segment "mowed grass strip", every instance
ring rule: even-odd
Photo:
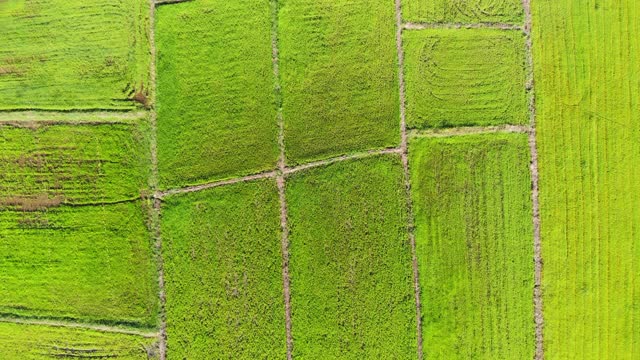
[[[149,57],[148,24],[149,2],[145,0],[129,0],[111,1],[89,0],[10,0],[0,2],[0,110],[33,109],[133,109],[147,104],[150,55]]]
[[[0,357],[5,360],[21,360],[25,359],[40,360],[60,358],[114,358],[126,360],[138,360],[158,359],[157,352],[156,339],[124,334],[109,333],[83,329],[58,327],[41,325],[31,325],[7,323],[0,323]]]
[[[426,358],[445,359],[533,359],[535,344],[533,316],[533,282],[534,276],[531,183],[528,167],[530,157],[526,134],[485,134],[442,138],[413,138],[410,143],[410,165],[422,302],[424,350]]]
[[[350,152],[396,146],[399,142],[399,116],[395,30],[395,9],[393,0],[376,1],[366,0],[280,0],[279,5],[279,43],[287,162],[293,164],[329,157]]]
[[[521,0],[403,0],[403,18],[407,21],[411,22],[448,23],[461,23],[465,24],[488,23],[499,23],[520,24],[524,22],[524,12],[523,5]]]
[[[286,355],[285,315],[283,295],[281,241],[278,194],[274,180],[255,181],[165,198],[162,210],[162,226],[168,344],[167,355],[171,358],[186,358],[283,359]]]
[[[147,227],[147,212],[139,202],[102,206],[63,206],[42,211],[0,211],[0,314],[10,316],[51,318],[124,325],[149,328],[157,324],[157,284],[151,237]]]
[[[550,359],[640,359],[640,234],[638,228],[640,221],[640,144],[638,135],[640,131],[640,73],[637,68],[640,61],[640,3],[632,0],[605,2],[570,0],[535,0],[533,4],[535,81],[540,179],[541,240],[543,262],[544,338],[545,358]]]
[[[8,125],[0,125],[0,208],[11,208],[35,210],[61,204],[83,204],[113,202],[136,198],[147,192],[149,187],[147,182],[150,172],[150,160],[148,134],[149,127],[144,120],[136,124],[70,125],[60,125],[42,126],[36,123]]]
[[[164,188],[198,184],[268,170],[275,168],[279,152],[277,140],[278,132],[272,63],[271,30],[271,10],[269,1],[259,0],[237,1],[215,0],[203,0],[192,2],[159,6],[156,15],[156,30],[158,93],[158,153],[160,185]]]
[[[417,356],[415,299],[413,289],[410,243],[408,239],[406,197],[402,167],[399,156],[391,155],[338,163],[298,173],[287,179],[287,196],[290,233],[290,259],[292,318],[292,332],[294,343],[294,357],[320,359],[411,359]]]
[[[425,30],[408,30],[403,33],[405,57],[407,124],[410,128],[434,128],[464,126],[484,126],[506,124],[523,124],[528,122],[528,106],[525,83],[526,81],[524,39],[522,32],[491,29],[427,29]]]

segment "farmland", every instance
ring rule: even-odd
[[[639,5],[631,0],[258,0],[236,1],[212,0],[0,0],[0,359],[106,358],[171,360],[176,359],[637,359],[640,355],[638,260],[640,130]]]
[[[416,137],[410,141],[410,163],[416,223],[416,237],[423,305],[423,329],[425,356],[438,359],[501,358],[532,359],[534,350],[532,292],[533,283],[531,201],[529,192],[531,181],[528,171],[529,153],[526,136],[521,134],[484,134],[439,138]]]
[[[528,111],[525,87],[525,63],[523,35],[519,32],[490,29],[427,29],[406,31],[404,35],[407,93],[407,125],[412,128],[424,128],[480,125],[521,124],[528,122]]]
[[[33,109],[63,110],[74,109],[130,109],[144,106],[149,92],[149,44],[147,40],[148,26],[148,0],[126,0],[110,2],[95,0],[36,0],[32,1],[9,0],[0,2],[0,110]]]
[[[333,165],[296,174],[287,181],[287,200],[289,205],[291,286],[293,339],[295,344],[293,356],[303,358],[335,358],[354,359],[391,357],[396,358],[410,358],[416,353],[415,323],[412,274],[411,269],[411,251],[408,239],[406,202],[404,198],[404,182],[400,159],[396,156],[386,156]]]
[[[398,94],[393,1],[299,0],[278,1],[278,25],[282,86],[282,103],[285,128],[285,139],[288,161],[293,164],[374,148],[392,147],[399,142],[398,116]]]
[[[640,156],[638,137],[640,126],[639,104],[640,76],[637,65],[640,60],[640,46],[638,42],[640,7],[634,0],[609,3],[584,2],[575,0],[550,1],[538,0],[533,7],[534,23],[539,24],[534,30],[534,55],[537,84],[540,173],[541,234],[544,263],[544,298],[546,353],[553,359],[633,359],[638,358],[640,349],[640,283],[634,279],[640,274],[638,236],[640,189],[638,184]]]
[[[160,183],[163,188],[190,185],[252,173],[274,168],[278,154],[276,110],[271,50],[271,9],[268,1],[245,1],[205,0],[159,7],[156,16],[158,70],[158,150]]]
[[[275,182],[265,180],[199,192],[168,197],[163,205],[163,229],[167,308],[168,351],[176,358],[285,358],[285,343],[280,246],[279,208]]]

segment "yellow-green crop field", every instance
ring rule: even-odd
[[[640,138],[640,2],[627,0],[0,0],[0,360],[59,359],[485,359],[640,360]]]

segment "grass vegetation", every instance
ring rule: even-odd
[[[484,134],[441,138],[412,138],[410,145],[410,161],[413,201],[415,215],[417,254],[419,264],[422,299],[423,331],[425,357],[437,359],[530,359],[534,356],[533,289],[534,276],[531,183],[528,167],[530,158],[526,134]]]
[[[167,198],[163,204],[162,228],[165,269],[168,346],[168,358],[209,359],[213,358],[254,359],[281,359],[285,357],[285,317],[283,297],[282,264],[278,193],[273,179],[255,182],[238,184]]]
[[[147,104],[150,55],[149,54],[148,27],[149,2],[145,0],[102,1],[98,0],[7,0],[0,3],[0,110],[31,109],[131,109]]]
[[[403,37],[405,56],[407,125],[412,128],[430,128],[479,125],[523,124],[528,122],[528,107],[525,84],[526,80],[524,47],[525,43],[521,32],[492,29],[429,29],[404,31]]]
[[[411,249],[408,237],[406,200],[402,167],[399,157],[394,155],[338,163],[298,173],[288,180],[286,192],[289,212],[292,325],[294,345],[294,357],[320,359],[404,359],[415,358],[417,350],[415,315],[416,314],[411,262]]]
[[[121,204],[100,206],[67,206],[53,207],[43,211],[24,211],[0,210],[0,300],[0,315],[11,316],[38,317],[119,324],[142,327],[155,327],[157,319],[157,285],[151,238],[146,226],[146,211],[139,201]]]
[[[85,204],[111,202],[137,198],[148,189],[147,181],[150,171],[150,160],[148,136],[148,127],[144,121],[137,124],[71,125],[49,125],[38,123],[17,122],[12,125],[0,125],[0,208],[12,208],[35,210],[58,204]]]
[[[640,111],[640,73],[637,68],[640,61],[640,22],[640,2],[632,0],[606,2],[571,0],[538,0],[533,2],[534,44],[540,184],[542,254],[544,262],[543,288],[545,325],[545,356],[550,359],[640,359],[640,266],[640,251],[638,229],[640,222],[640,166]]]
[[[403,16],[406,21],[414,22],[445,23],[464,23],[468,24],[483,23],[503,23],[520,24],[524,22],[522,0],[403,0]]]
[[[271,30],[271,10],[269,1],[263,0],[233,1],[221,0],[201,0],[192,2],[159,6],[156,15],[156,26],[158,77],[158,151],[160,182],[163,188],[197,184],[275,168],[279,152],[277,140],[278,132],[272,63]]]
[[[156,339],[124,334],[110,333],[88,330],[39,325],[28,325],[8,323],[0,323],[0,357],[5,360],[22,360],[26,359],[39,360],[58,358],[115,358],[125,360],[143,360],[158,359],[155,343]]]
[[[279,0],[279,42],[287,159],[289,163],[296,164],[309,160],[329,157],[349,152],[396,146],[399,141],[399,116],[395,30],[394,0],[375,1],[369,0]]]

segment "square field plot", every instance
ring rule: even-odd
[[[524,42],[523,34],[517,31],[490,29],[427,29],[425,30],[407,30],[403,34],[405,61],[407,114],[407,125],[412,128],[423,128],[510,124],[525,124],[528,120]]]
[[[226,0],[200,0],[186,3],[159,6],[156,15],[156,33],[158,61],[158,154],[160,181],[163,188],[191,185],[268,170],[275,168],[279,152],[277,139],[278,131],[272,62],[271,31],[271,10],[269,1],[257,0],[230,1]]]
[[[141,360],[158,359],[156,339],[139,336],[73,328],[41,325],[31,325],[7,323],[0,323],[0,357],[4,360],[22,360],[26,359],[39,360],[47,360],[59,358],[96,358],[100,359],[113,358],[124,360]]]
[[[286,357],[285,315],[283,293],[280,217],[277,187],[273,179],[222,187],[189,194],[170,196],[163,205],[162,224],[168,344],[168,352],[171,358],[208,359],[281,359]]]
[[[157,317],[157,293],[156,266],[153,257],[153,243],[146,225],[147,212],[139,201],[121,204],[97,206],[61,206],[42,211],[22,211],[0,210],[0,314],[21,316],[72,319],[80,321],[103,322],[149,327],[155,326]]]
[[[465,24],[486,23],[501,23],[520,24],[524,22],[524,11],[522,0],[403,0],[403,16],[405,21],[412,22],[447,23],[461,23]]]
[[[379,359],[388,358],[407,359],[416,357],[416,313],[412,274],[411,248],[408,236],[406,197],[402,167],[399,157],[394,155],[342,162],[296,174],[288,180],[286,193],[289,211],[291,296],[294,357],[316,359]]]
[[[25,210],[32,210],[62,203],[78,205],[83,204],[112,202],[138,198],[148,189],[148,182],[151,161],[149,151],[149,142],[146,134],[148,129],[146,119],[134,124],[70,125],[48,125],[36,122],[16,122],[12,125],[0,125],[0,209],[9,207]]]
[[[355,151],[395,146],[399,141],[399,110],[395,32],[395,9],[393,0],[374,1],[368,0],[279,0],[279,41],[286,145],[288,162],[294,164],[314,159],[324,158]]]
[[[440,138],[412,138],[410,144],[410,162],[417,249],[422,299],[423,333],[425,357],[437,359],[533,359],[535,345],[533,306],[533,284],[534,276],[531,183],[528,166],[530,160],[527,136],[523,134],[485,134]]]
[[[0,110],[14,109],[128,109],[147,105],[150,56],[148,35],[149,27],[149,0],[126,0],[114,1],[92,0],[75,1],[63,0],[10,0],[0,2]]]

